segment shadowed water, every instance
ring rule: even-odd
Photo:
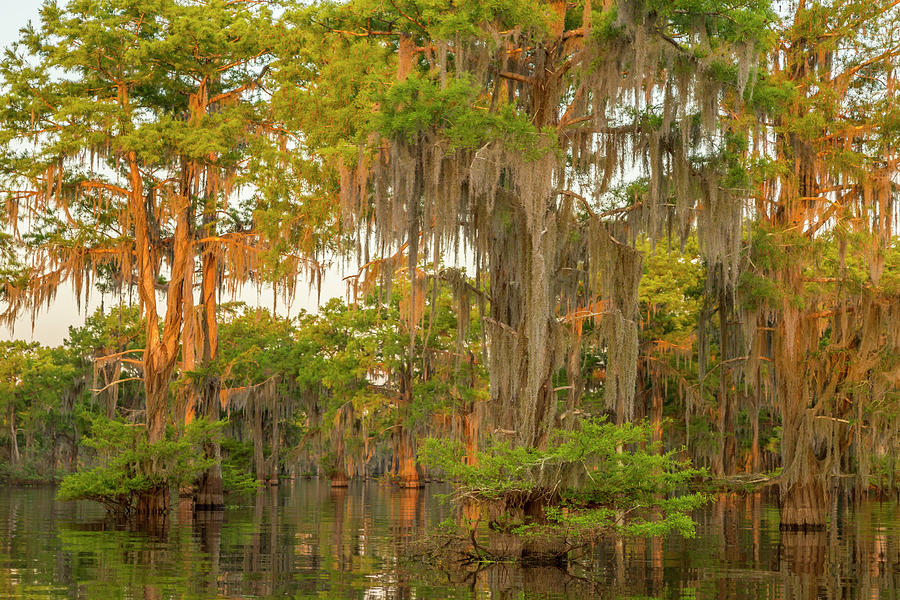
[[[888,599],[900,597],[900,509],[896,503],[867,502],[839,513],[835,526],[825,533],[779,533],[777,507],[763,496],[723,496],[697,514],[698,532],[696,539],[610,540],[564,571],[553,567],[524,569],[508,564],[489,565],[478,570],[444,572],[409,561],[407,547],[451,513],[436,497],[447,489],[435,485],[421,490],[401,490],[375,483],[353,483],[349,489],[332,490],[327,482],[300,480],[269,489],[224,512],[192,515],[187,511],[173,513],[166,527],[152,535],[130,531],[106,520],[98,504],[55,502],[53,489],[0,489],[0,598],[169,599],[305,598],[401,599],[426,598],[799,598],[847,598]]]

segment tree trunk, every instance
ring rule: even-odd
[[[415,444],[414,439],[410,433],[401,426],[400,430],[396,434],[399,438],[396,445],[398,453],[398,483],[401,488],[418,488],[424,485],[419,476],[418,468],[415,461]]]
[[[148,441],[152,444],[157,443],[165,439],[165,432],[168,410],[168,377],[163,378],[158,374],[145,380],[147,423]],[[163,465],[154,462],[140,466],[145,473],[162,481],[139,496],[136,509],[138,517],[142,520],[153,520],[166,514],[170,508],[170,492],[168,486],[164,481]]]
[[[529,223],[497,232],[492,241],[489,259],[492,302],[490,306],[489,336],[490,340],[489,371],[494,423],[502,434],[511,437],[515,444],[528,447],[538,447],[544,443],[555,413],[556,404],[552,378],[555,362],[552,323],[555,304],[552,300],[546,257],[549,233],[543,236],[540,232],[550,225],[545,211],[535,207]],[[497,211],[514,210],[510,205],[497,197]]]
[[[782,490],[781,523],[781,529],[786,530],[808,531],[822,529],[824,528],[827,514],[827,501],[824,486],[820,481],[807,480]]]
[[[219,262],[216,250],[215,242],[210,242],[203,247],[201,290],[202,311],[200,321],[203,338],[203,366],[207,367],[219,359],[219,329],[216,312],[217,307],[216,296],[219,279]],[[205,446],[206,458],[214,460],[213,465],[202,474],[197,484],[197,498],[195,504],[198,510],[221,510],[225,508],[225,497],[222,485],[222,450],[217,440],[211,440]],[[204,382],[201,397],[203,416],[211,422],[218,421],[220,414],[219,393],[221,386],[221,381],[218,375],[212,375],[209,380]],[[207,203],[204,217],[204,232],[209,237],[215,237],[215,194],[207,190]]]
[[[781,529],[803,531],[821,529],[825,526],[828,507],[827,491],[819,460],[814,455],[811,442],[802,434],[804,426],[797,423],[799,417],[788,411],[784,416],[784,423],[782,449],[782,462],[784,469],[792,473],[791,478],[781,484]],[[799,415],[801,420],[806,415]]]
[[[20,456],[17,438],[16,413],[14,403],[12,399],[8,405],[10,445],[10,460],[11,466],[15,467],[20,462]]]
[[[107,418],[114,419],[118,403],[119,393],[119,386],[117,384],[112,386],[107,395],[107,406],[106,410]],[[113,382],[118,381],[121,375],[122,363],[121,361],[117,359],[114,366],[112,377]]]
[[[332,474],[330,479],[332,488],[345,488],[349,486],[349,481],[346,472],[346,467],[341,468],[337,468]]]
[[[33,427],[29,426],[25,426],[25,445],[24,456],[27,462],[31,458],[34,435]]]
[[[567,561],[565,540],[561,538],[545,538],[539,535],[526,538],[522,545],[521,560],[524,565],[564,565]],[[524,519],[527,524],[547,524],[545,509],[548,503],[545,499],[540,501],[530,501],[525,504],[523,512]]]
[[[751,408],[750,413],[751,418],[752,434],[751,449],[747,467],[748,472],[756,473],[760,472],[761,466],[760,459],[759,416],[760,412],[759,397],[759,392],[754,393],[754,404]]]
[[[78,467],[78,431],[76,426],[72,435],[68,438],[70,443],[69,454],[69,461],[68,468],[69,472],[74,472]]]
[[[473,406],[463,415],[463,424],[466,453],[466,464],[472,466],[477,465],[478,439],[478,419]]]
[[[200,476],[198,483],[198,491],[196,496],[195,507],[196,510],[224,510],[224,499],[222,474],[218,444],[215,444],[213,449],[207,448],[207,456],[214,458],[217,462]]]
[[[197,491],[195,499],[195,510],[224,510],[224,495],[221,462],[221,451],[220,446],[216,441],[212,441],[203,446],[207,457],[215,460],[211,467],[201,474],[197,483]],[[204,387],[202,401],[203,414],[211,421],[219,420],[219,401],[218,378],[215,385],[208,385]]]
[[[414,349],[411,345],[409,360],[403,371],[400,395],[401,400],[398,412],[398,418],[393,435],[397,482],[401,488],[417,488],[423,485],[420,479],[418,469],[415,461],[416,451],[415,435],[404,425],[404,417],[412,400],[412,353]],[[413,323],[411,314],[410,322]]]
[[[732,321],[734,310],[733,295],[724,282],[724,266],[720,265],[716,267],[716,285],[718,289],[719,345],[719,375],[720,379],[717,430],[719,446],[718,455],[713,462],[713,472],[718,476],[733,475],[736,471],[736,457],[735,418],[737,395],[734,375],[732,371],[732,361],[739,356],[738,339],[739,332]]]
[[[825,528],[828,505],[827,491],[821,463],[814,451],[815,437],[814,422],[815,418],[808,407],[808,400],[802,391],[809,371],[789,370],[791,366],[788,360],[783,360],[778,386],[782,415],[782,461],[781,500],[782,506],[781,529],[802,531]],[[789,354],[783,344],[775,344],[783,359]],[[798,335],[806,333],[799,330]]]
[[[280,442],[279,420],[277,416],[272,419],[271,452],[268,462],[267,471],[267,483],[270,485],[278,485],[279,481],[279,474],[280,466],[279,462]]]
[[[55,481],[56,475],[58,468],[58,434],[54,429],[50,436],[51,444],[51,448],[49,464],[51,476],[51,479]]]
[[[262,408],[259,404],[259,399],[253,400],[252,417],[252,430],[254,451],[253,458],[253,465],[257,481],[260,483],[265,483],[265,471],[264,448],[263,429]]]
[[[183,284],[185,276],[186,254],[190,252],[189,231],[189,198],[178,197],[176,208],[176,225],[173,238],[170,277],[166,301],[166,311],[161,336],[159,328],[156,295],[157,271],[152,249],[151,223],[143,192],[143,178],[138,165],[136,154],[133,150],[127,156],[130,174],[131,194],[129,207],[134,219],[138,272],[138,290],[146,320],[146,345],[143,358],[143,375],[146,400],[146,422],[148,441],[152,444],[164,440],[168,414],[168,385],[177,359],[183,314]],[[137,511],[140,517],[150,517],[167,513],[170,503],[168,486],[165,480],[164,466],[153,462],[141,466],[145,473],[155,478],[159,483],[138,498]]]
[[[651,404],[650,419],[652,430],[652,442],[659,444],[658,452],[661,454],[664,450],[661,443],[663,438],[662,416],[663,414],[663,396],[659,387],[654,380],[651,384]]]

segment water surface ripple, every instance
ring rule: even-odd
[[[894,599],[900,595],[900,508],[896,503],[867,502],[839,511],[834,527],[819,533],[780,533],[777,506],[763,495],[724,495],[698,513],[698,536],[694,539],[611,540],[567,568],[521,568],[508,564],[489,565],[476,570],[446,572],[409,561],[407,547],[451,513],[436,497],[447,488],[434,484],[422,490],[400,490],[384,484],[355,482],[347,489],[333,490],[325,480],[297,480],[264,491],[221,513],[174,512],[165,528],[153,534],[136,532],[106,520],[99,504],[56,502],[53,488],[0,488],[0,598],[22,600],[66,598],[109,600],[324,598],[387,599],[464,598],[727,598],[731,599],[828,598]]]

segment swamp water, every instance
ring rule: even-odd
[[[434,484],[420,491],[398,489],[376,483],[354,483],[347,489],[332,490],[327,481],[297,480],[262,492],[223,512],[196,515],[173,513],[164,533],[153,536],[120,528],[105,520],[101,506],[92,503],[56,503],[53,488],[0,489],[0,599],[83,598],[93,600],[132,598],[147,600],[178,599],[299,598],[415,599],[432,598],[782,598],[900,598],[900,507],[895,503],[868,502],[840,513],[836,527],[821,533],[780,533],[777,506],[765,496],[723,496],[697,513],[698,537],[613,542],[594,549],[589,558],[569,566],[568,573],[556,568],[521,568],[507,564],[487,565],[480,570],[445,572],[407,561],[407,547],[451,513],[436,497],[448,489]]]

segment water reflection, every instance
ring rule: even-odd
[[[165,527],[151,535],[136,532],[104,519],[102,509],[92,504],[57,504],[50,489],[0,489],[0,598],[170,599],[313,598],[408,599],[419,598],[580,598],[599,597],[724,598],[851,598],[896,599],[900,588],[900,510],[896,504],[870,502],[851,509],[834,506],[830,530],[807,533],[778,531],[778,508],[764,495],[723,495],[696,516],[699,524],[697,539],[608,540],[565,568],[526,568],[502,564],[441,572],[406,560],[410,544],[451,513],[435,499],[440,487],[397,489],[385,485],[354,483],[348,488],[332,488],[329,483],[310,480],[268,488],[223,513],[193,513],[185,508],[174,511]]]

